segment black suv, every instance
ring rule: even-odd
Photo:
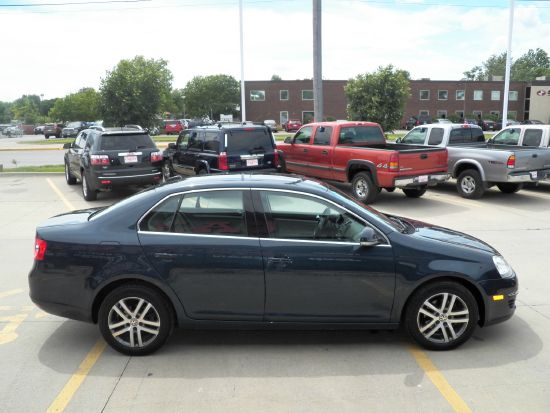
[[[46,123],[44,127],[44,133],[45,139],[49,139],[50,136],[55,136],[56,138],[60,138],[62,133],[63,124],[53,123]]]
[[[198,175],[221,172],[277,172],[279,167],[278,154],[271,130],[267,127],[262,125],[242,124],[220,124],[210,126],[198,127],[181,131],[176,143],[170,143],[164,153],[165,164],[163,170],[163,174],[165,179],[176,174],[187,176]]]
[[[88,126],[88,122],[79,121],[75,121],[73,122],[69,122],[66,127],[65,126],[62,130],[62,136],[63,138],[72,137],[76,137],[79,132],[87,128]]]
[[[63,148],[68,149],[64,156],[66,182],[70,185],[74,185],[78,178],[82,183],[83,198],[90,201],[97,199],[97,192],[109,190],[116,186],[133,185],[145,185],[159,183],[162,177],[163,156],[151,138],[145,131],[131,130],[107,129],[102,131],[89,129],[81,131],[77,136],[74,143],[65,144]]]

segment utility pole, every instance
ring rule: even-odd
[[[511,66],[511,54],[512,34],[513,28],[514,6],[514,0],[510,0],[509,22],[508,33],[508,40],[506,60],[505,82],[504,89],[503,105],[502,124],[502,128],[507,126],[508,103],[509,95],[510,72]]]
[[[322,40],[321,7],[321,0],[313,0],[313,85],[314,107],[314,121],[323,121],[323,91],[322,68]]]
[[[244,50],[243,43],[244,45],[243,38],[243,13],[242,0],[239,0],[239,4],[240,40],[240,57],[241,93],[241,122],[246,122],[246,109],[245,105],[246,99],[245,93],[244,68]]]

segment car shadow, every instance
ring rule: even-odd
[[[339,331],[239,330],[189,330],[177,329],[164,347],[153,355],[144,357],[133,357],[129,367],[124,370],[124,377],[140,377],[153,375],[158,378],[283,377],[310,377],[408,374],[405,384],[413,386],[421,379],[423,374],[416,364],[409,350],[415,346],[401,329],[393,331],[344,330]],[[467,343],[457,349],[447,352],[427,352],[441,370],[493,367],[514,363],[535,357],[543,347],[541,339],[522,318],[516,315],[508,322],[483,329],[478,329]],[[73,374],[84,357],[100,336],[96,326],[67,320],[59,326],[43,344],[38,355],[40,362],[52,370],[66,374]],[[119,368],[93,368],[89,375],[114,377],[120,375],[128,358],[108,347],[98,362]]]

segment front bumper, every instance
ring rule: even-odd
[[[428,186],[433,186],[439,183],[444,182],[450,178],[450,175],[447,173],[437,173],[433,174],[430,174],[399,178],[394,179],[394,186],[398,188],[415,187],[427,185]]]
[[[485,316],[482,325],[487,326],[499,323],[507,320],[513,316],[516,308],[516,299],[518,292],[518,281],[516,276],[512,278],[505,278],[497,280],[489,280],[480,282],[480,285],[483,289],[485,293]],[[503,296],[503,299],[495,300],[495,297],[499,298],[499,296]]]
[[[507,176],[507,181],[513,183],[534,182],[538,182],[542,180],[546,180],[550,179],[550,169],[543,169],[541,170],[525,171],[517,172],[513,172]]]

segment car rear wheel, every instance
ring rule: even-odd
[[[93,189],[90,187],[88,179],[86,176],[84,171],[82,171],[82,191],[84,199],[88,201],[95,201],[97,198],[97,192]]]
[[[425,348],[432,350],[448,350],[458,347],[469,339],[474,332],[479,316],[479,312],[476,300],[468,289],[460,284],[448,281],[443,281],[424,286],[414,293],[405,311],[405,324],[408,332],[415,341]]]
[[[162,168],[162,178],[163,182],[165,182],[169,179],[174,176],[174,171],[172,165],[173,164],[169,161],[165,161]]]
[[[426,187],[421,187],[419,188],[406,188],[402,189],[404,193],[407,197],[413,198],[417,198],[422,197],[425,193],[427,189]]]
[[[206,169],[204,168],[202,168],[198,170],[197,175],[207,175],[208,173]]]
[[[166,299],[154,289],[145,286],[134,284],[129,284],[118,288],[108,294],[101,304],[98,316],[98,322],[101,333],[109,345],[121,353],[132,356],[140,356],[150,354],[159,349],[167,340],[172,330],[173,324],[173,314]]]
[[[457,190],[460,195],[465,198],[470,199],[478,199],[482,197],[485,191],[481,177],[480,173],[473,169],[469,169],[460,173],[457,179]]]
[[[516,193],[517,192],[523,188],[523,184],[519,183],[498,183],[497,186],[501,192],[508,194]]]
[[[65,162],[65,175],[66,181],[68,185],[75,185],[76,183],[76,179],[72,174],[70,171],[70,169],[67,162]]]
[[[366,204],[373,202],[379,193],[378,188],[374,184],[371,177],[369,173],[363,172],[358,172],[353,178],[351,182],[352,192],[353,196],[360,201]]]

